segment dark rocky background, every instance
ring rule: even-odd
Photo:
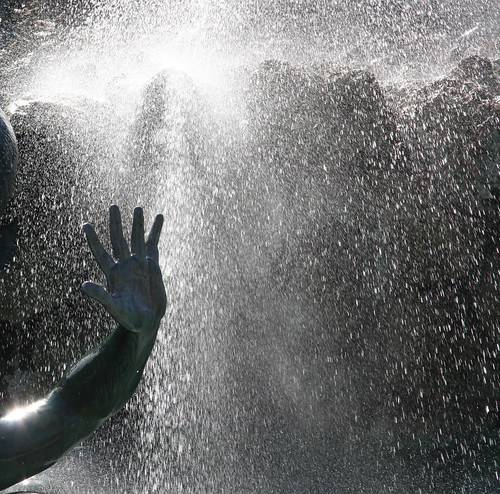
[[[333,492],[397,492],[496,492],[499,444],[500,249],[500,59],[471,53],[462,45],[449,55],[449,69],[439,76],[403,82],[384,78],[372,67],[346,68],[333,62],[264,60],[234,70],[245,110],[245,144],[227,137],[189,76],[183,76],[184,93],[169,72],[158,74],[144,89],[129,141],[128,166],[151,182],[159,170],[174,176],[174,156],[167,140],[182,138],[193,227],[187,235],[192,272],[176,274],[187,282],[184,287],[166,279],[175,304],[190,297],[181,314],[173,312],[168,367],[160,350],[153,360],[166,373],[149,379],[130,410],[118,417],[95,441],[112,449],[107,433],[118,431],[145,449],[130,453],[136,466],[126,478],[162,470],[167,457],[170,473],[195,491],[220,492],[221,485],[235,492]],[[43,394],[70,363],[101,338],[113,324],[78,292],[81,281],[98,277],[79,231],[83,220],[100,218],[118,194],[126,204],[134,186],[95,181],[103,155],[112,160],[113,111],[109,104],[82,99],[64,102],[28,101],[9,110],[18,139],[21,159],[16,194],[6,217],[20,219],[19,266],[36,266],[27,293],[20,284],[19,298],[29,292],[34,312],[2,323],[2,403],[22,395],[21,384],[35,394]],[[0,100],[5,108],[18,97],[7,83],[19,74],[20,82],[35,62],[30,54],[56,46],[67,31],[83,24],[90,5],[52,2],[4,3]],[[172,403],[167,425],[153,441],[138,434],[133,419],[146,423],[159,400],[148,386],[168,378],[183,390],[184,401]],[[429,26],[446,25],[445,19],[429,16]],[[82,326],[99,327],[99,333],[82,334]],[[176,447],[186,437],[190,456]],[[151,135],[171,135],[161,146]],[[178,385],[175,371],[191,377]],[[393,2],[391,9],[404,12],[402,2]],[[467,22],[460,18],[454,23],[458,32]],[[363,18],[366,12],[357,10],[348,15]],[[109,122],[108,126],[93,126],[93,120]],[[382,29],[371,19],[366,28]]]

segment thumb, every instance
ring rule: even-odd
[[[100,303],[109,311],[112,306],[112,298],[110,294],[101,286],[91,282],[87,281],[82,284],[82,290],[89,296]]]

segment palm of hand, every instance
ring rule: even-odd
[[[114,256],[118,259],[116,263],[103,247],[90,224],[83,225],[91,251],[107,279],[107,291],[102,287],[90,282],[84,283],[82,287],[87,294],[101,303],[117,322],[133,332],[146,332],[157,327],[166,310],[166,297],[160,269],[158,263],[158,251],[157,246],[161,230],[163,219],[161,215],[157,216],[147,240],[144,242],[144,226],[142,208],[135,208],[134,215],[131,240],[132,256],[123,235],[120,214],[118,206],[110,206],[110,233]]]

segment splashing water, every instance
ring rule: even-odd
[[[65,160],[78,166],[59,193],[70,206],[70,219],[98,221],[108,203],[118,201],[124,210],[141,203],[150,219],[159,211],[167,218],[159,252],[170,304],[141,386],[126,410],[52,469],[27,482],[28,487],[49,492],[296,493],[367,492],[461,492],[498,487],[491,459],[500,446],[488,419],[497,408],[498,377],[494,364],[497,323],[486,316],[499,298],[494,269],[498,249],[490,230],[498,165],[498,66],[484,79],[465,80],[452,99],[438,83],[468,55],[498,60],[500,12],[496,1],[290,1],[93,1],[76,8],[73,21],[56,28],[11,74],[7,94],[27,147],[31,147],[26,118],[42,136],[57,136],[58,145],[46,138],[47,174]],[[451,121],[463,101],[476,97],[480,121],[469,144],[467,122]],[[67,360],[60,336],[45,330],[46,349]],[[88,348],[97,335],[68,336],[76,348]],[[462,182],[480,181],[491,198],[485,199]],[[64,271],[64,248],[50,272]],[[465,281],[477,277],[486,289],[474,291]],[[482,98],[465,88],[480,86]],[[78,266],[70,275],[83,282]],[[451,162],[464,167],[459,178]],[[78,245],[71,233],[68,247]],[[487,110],[478,102],[490,98]]]

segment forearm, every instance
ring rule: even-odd
[[[99,346],[88,353],[78,362],[69,371],[56,387],[57,392],[84,420],[97,423],[96,427],[108,417],[119,411],[133,394],[140,380],[146,363],[154,344],[158,327],[154,328],[146,334],[132,332],[119,325],[111,335]]]
[[[132,332],[119,325],[114,332],[99,346],[88,353],[75,365],[46,398],[25,409],[23,416],[13,415],[0,419],[0,490],[48,468],[62,455],[76,444],[87,437],[108,417],[120,410],[134,392],[139,382],[156,337],[158,327],[146,334]]]
[[[120,325],[100,346],[92,350],[71,368],[47,398],[25,408],[21,414],[17,413],[0,419],[0,490],[47,468],[73,446],[87,437],[107,418],[120,410],[135,391],[155,341],[160,321],[166,310],[166,297],[158,261],[158,243],[163,219],[162,215],[157,215],[147,241],[144,240],[144,224],[142,208],[135,208],[132,229],[131,252],[123,236],[120,214],[117,206],[110,206],[110,236],[116,263],[104,248],[90,225],[83,225],[92,252],[104,273],[108,284],[108,290],[91,282],[83,283],[82,290],[101,303]]]

